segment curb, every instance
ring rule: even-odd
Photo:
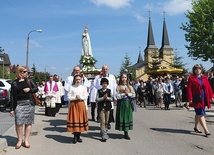
[[[7,146],[8,148],[7,140],[4,138],[0,138],[0,152],[3,151]]]
[[[0,153],[6,148],[9,146],[13,146],[15,147],[17,139],[15,128],[15,121],[14,123],[0,138]],[[35,113],[38,111],[39,107],[37,106],[36,105]]]
[[[13,145],[14,141],[15,138],[16,140],[15,125],[15,124],[13,125],[4,133],[0,139],[0,152],[2,151],[10,145],[7,144]],[[15,147],[15,144],[14,145]]]

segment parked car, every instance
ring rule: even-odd
[[[8,79],[0,79],[0,110],[3,111],[5,110],[8,105],[9,107],[10,98],[10,94],[11,86],[9,82],[8,81],[7,83]]]

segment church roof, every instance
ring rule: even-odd
[[[137,63],[131,66],[131,68],[136,69],[142,68],[142,67],[146,65],[147,64],[143,61],[139,62],[141,63]]]
[[[162,40],[162,44],[160,50],[165,49],[172,49],[172,47],[170,46],[168,34],[167,29],[165,18],[164,19],[163,25]]]
[[[131,68],[137,69],[142,67],[146,64],[145,63],[143,60],[140,48],[139,46],[139,53],[137,63],[131,66]]]
[[[141,56],[141,51],[139,51],[138,59],[137,63],[139,63],[143,61],[142,54]]]
[[[151,20],[149,17],[148,33],[147,40],[147,48],[146,46],[145,50],[150,49],[157,48],[155,44],[153,32]]]

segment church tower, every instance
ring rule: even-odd
[[[136,79],[139,79],[148,80],[148,76],[153,75],[162,75],[167,73],[171,73],[171,69],[176,69],[171,66],[173,64],[174,54],[173,49],[170,45],[169,40],[166,23],[165,18],[165,13],[164,11],[163,25],[162,38],[161,49],[157,48],[155,44],[153,32],[151,19],[150,16],[150,10],[149,13],[149,18],[148,29],[147,44],[145,49],[144,50],[144,62],[142,58],[141,52],[139,52],[137,63],[132,66],[131,66],[135,71]],[[181,70],[176,70],[176,72],[181,72]]]
[[[158,53],[158,49],[155,44],[153,32],[151,20],[150,16],[149,14],[149,19],[148,32],[147,41],[147,45],[144,51],[144,60],[147,65],[145,72],[147,72],[149,67],[152,67],[152,64],[151,64],[153,60],[152,57],[154,54]]]
[[[173,49],[170,45],[168,35],[166,23],[165,18],[164,16],[163,26],[162,39],[162,44],[160,50],[159,48],[160,58],[161,59],[163,60],[161,64],[162,68],[166,68],[168,65],[173,63],[174,54]]]

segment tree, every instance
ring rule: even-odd
[[[4,50],[0,45],[0,53],[3,53],[4,51]]]
[[[37,71],[36,66],[35,68],[35,64],[33,64],[33,68],[32,66],[31,70],[33,74],[34,75]]]
[[[205,74],[206,72],[206,71],[205,67],[201,64],[200,64],[202,67],[202,73]]]
[[[192,11],[188,11],[185,15],[189,20],[189,22],[183,23],[182,24],[181,29],[185,31],[186,31],[185,38],[186,41],[190,43],[189,44],[184,46],[188,49],[188,56],[193,58],[193,60],[202,59],[200,60],[205,61],[210,60],[213,64],[214,62],[214,1],[212,0],[199,0],[197,1],[193,1],[192,4]]]
[[[160,69],[160,65],[161,63],[158,51],[155,51],[153,54],[152,56],[151,54],[152,62],[150,62],[151,66],[152,67],[148,67],[150,71],[151,70],[156,70]]]
[[[129,76],[130,80],[136,79],[135,78],[135,74],[132,73],[134,73],[132,68],[129,67],[132,65],[132,61],[131,63],[130,58],[126,52],[124,59],[124,61],[122,61],[122,65],[120,69],[120,75],[123,73],[127,73]]]
[[[178,52],[176,48],[174,54],[173,64],[169,65],[172,67],[180,69],[183,69],[183,72],[180,74],[185,73],[187,73],[188,72],[186,68],[185,70],[185,67],[186,63],[183,63],[182,58],[183,60],[183,57],[178,55]]]
[[[30,76],[36,84],[37,83],[44,81],[46,82],[48,78],[50,75],[50,73],[46,72],[37,72],[37,70],[35,64],[33,64],[33,68],[32,66]]]

